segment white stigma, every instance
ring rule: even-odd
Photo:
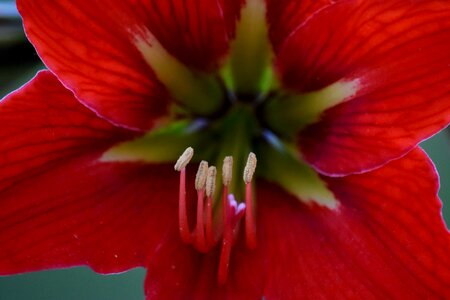
[[[243,178],[246,184],[251,182],[256,168],[257,162],[256,155],[252,152],[250,152],[248,157],[246,165],[244,169]]]
[[[205,188],[208,172],[208,163],[205,161],[201,161],[196,175],[195,184],[195,189],[197,190],[201,190]]]
[[[230,156],[226,156],[223,162],[222,173],[222,177],[223,185],[228,187],[231,182],[232,178],[233,158],[233,157]]]
[[[174,167],[174,168],[176,171],[180,171],[185,168],[192,158],[194,153],[194,151],[192,147],[188,147],[179,158],[176,163]]]

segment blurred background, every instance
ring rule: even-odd
[[[145,273],[143,269],[138,269],[118,275],[98,275],[86,268],[72,268],[74,269],[39,272],[14,276],[0,277],[0,300],[14,300],[31,299],[35,300],[72,299],[90,299],[103,300],[126,299],[130,300],[137,299],[142,300],[144,296],[143,291],[143,284]],[[16,9],[14,1],[6,0],[0,0],[0,99],[8,93],[19,87],[33,77],[37,70],[44,68],[33,48],[27,41],[23,32],[21,21]],[[439,172],[441,179],[441,185],[440,196],[444,203],[443,213],[447,223],[450,224],[450,130],[445,130],[421,144],[422,146],[432,158]]]

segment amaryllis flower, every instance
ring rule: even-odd
[[[320,0],[195,0],[189,1],[161,0],[46,1],[18,0],[27,35],[48,69],[0,102],[0,275],[85,265],[100,273],[115,273],[138,267],[148,268],[145,290],[148,299],[416,299],[450,298],[450,238],[440,213],[441,205],[437,196],[438,178],[433,165],[417,144],[449,124],[450,116],[450,3],[445,0],[358,0],[342,1]]]

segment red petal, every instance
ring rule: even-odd
[[[240,13],[241,9],[244,5],[246,0],[218,0],[220,7],[221,7],[223,16],[226,22],[228,34],[228,38],[230,39],[235,37],[235,35],[236,23],[240,16]]]
[[[70,158],[96,150],[102,150],[129,136],[125,130],[117,129],[109,123],[101,119],[77,101],[71,92],[64,88],[54,75],[47,71],[40,71],[36,77],[23,87],[5,98],[0,103],[0,118],[1,122],[0,133],[0,188],[4,189],[12,185],[15,181],[19,182],[41,172],[52,165]]]
[[[147,299],[240,299],[244,300],[261,299],[263,292],[263,264],[262,251],[251,251],[246,249],[245,240],[241,238],[233,248],[230,261],[228,279],[225,285],[218,285],[217,277],[220,246],[207,254],[201,254],[190,246],[184,245],[179,238],[177,243],[168,243],[159,249],[151,261],[148,270],[145,286]]]
[[[176,226],[176,191],[177,181],[170,167],[150,167],[135,165],[101,163],[98,159],[106,148],[124,136],[123,132],[99,118],[75,99],[70,91],[66,90],[50,72],[41,72],[31,83],[2,100],[0,107],[0,117],[2,124],[0,131],[0,208],[0,274],[6,274],[87,264],[100,272],[116,272],[143,265],[154,248],[164,240],[167,227]]]
[[[278,57],[278,63],[284,85],[301,92],[320,89],[339,80],[358,80],[361,88],[350,100],[327,111],[322,117],[322,121],[308,128],[300,134],[300,142],[305,158],[324,174],[341,175],[373,169],[406,153],[421,141],[445,127],[450,122],[450,67],[450,4],[445,1],[416,1],[398,0],[394,1],[347,1],[330,6],[318,13],[292,35]]]
[[[211,69],[227,51],[230,25],[235,18],[233,9],[234,1],[223,9],[230,20],[225,20],[219,2],[206,0],[189,2],[159,1],[79,1],[75,4],[67,2],[45,2],[24,0],[17,3],[24,21],[27,35],[48,67],[57,74],[64,84],[74,91],[77,97],[100,114],[117,123],[130,127],[145,129],[154,125],[157,120],[168,112],[169,96],[156,79],[155,75],[136,48],[130,30],[134,28],[148,28],[158,39],[166,49],[185,63],[199,69]]]
[[[317,207],[306,207],[296,200],[286,195],[281,199],[282,191],[266,187],[259,193],[260,217],[263,221],[266,240],[268,261],[266,299],[434,299],[447,299],[450,295],[450,237],[441,216],[441,203],[437,197],[438,181],[434,168],[423,152],[415,150],[405,157],[372,172],[340,178],[324,178],[341,203],[340,208],[335,211]]]
[[[267,19],[270,26],[269,33],[271,41],[276,53],[292,32],[304,23],[309,18],[320,10],[334,2],[333,0],[304,0],[300,1],[292,0],[266,0],[267,10]]]

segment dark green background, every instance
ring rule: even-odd
[[[14,300],[31,299],[35,300],[70,299],[76,300],[83,299],[109,300],[122,299],[143,299],[143,284],[145,273],[144,269],[136,269],[123,274],[106,276],[96,274],[87,268],[75,268],[63,270],[46,271],[7,277],[0,277],[0,300]],[[32,77],[42,66],[32,48],[26,43],[21,29],[20,22],[17,18],[7,16],[6,11],[2,5],[9,1],[0,0],[0,97],[13,90]],[[435,163],[441,177],[441,186],[440,195],[444,203],[444,216],[450,225],[450,141],[448,132],[443,131],[422,144]]]

